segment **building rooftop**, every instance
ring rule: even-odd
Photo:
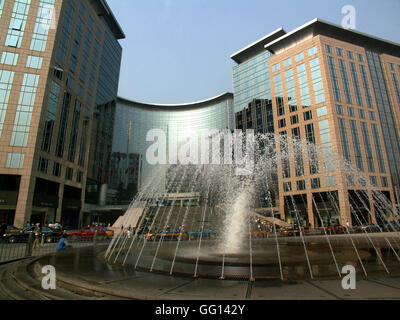
[[[125,35],[122,29],[111,10],[106,1],[107,0],[89,0],[90,3],[98,15],[104,17],[104,18],[114,35],[117,39],[125,39]]]
[[[328,36],[340,40],[358,45],[395,56],[400,56],[400,44],[351,29],[346,29],[339,25],[317,18],[315,18],[298,28],[275,39],[264,45],[264,48],[273,53],[278,51],[295,43],[303,38],[307,35],[311,34],[314,36],[319,34]]]
[[[231,59],[240,64],[241,63],[251,58],[264,51],[265,51],[264,46],[265,44],[269,43],[274,40],[281,37],[286,34],[286,33],[282,27],[281,27],[260,39],[241,49],[230,56]]]
[[[221,94],[214,97],[199,101],[191,102],[187,103],[171,104],[164,104],[145,102],[141,102],[127,99],[122,97],[118,97],[116,101],[137,107],[153,110],[162,111],[170,111],[174,110],[177,111],[181,111],[200,108],[215,104],[230,98],[233,99],[233,93],[229,92],[225,92]]]

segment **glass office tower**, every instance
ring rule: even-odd
[[[287,205],[289,196],[295,200],[304,223],[317,227],[321,224],[315,213],[320,212],[325,224],[331,222],[356,224],[356,218],[350,212],[350,203],[355,190],[363,190],[364,181],[353,181],[335,168],[329,159],[333,152],[339,154],[367,177],[368,183],[384,193],[390,201],[398,206],[399,164],[396,160],[399,156],[400,101],[398,80],[400,68],[400,45],[352,30],[348,30],[320,19],[315,19],[288,33],[281,28],[230,56],[237,64],[233,69],[234,97],[236,128],[253,128],[258,132],[273,132],[278,135],[303,139],[321,146],[320,159],[311,159],[311,154],[294,150],[296,157],[302,157],[301,166],[278,163],[278,194],[276,206],[281,218],[292,222],[293,218]],[[365,200],[372,214],[365,211],[359,213],[369,223],[376,222],[373,199],[369,193]],[[323,200],[330,196],[336,199],[341,215],[336,217],[337,210],[326,206],[331,202]],[[272,112],[273,127],[267,119],[269,107]],[[276,151],[281,151],[278,140]]]
[[[117,40],[124,38],[124,34],[105,1],[65,0],[0,0],[0,7],[0,141],[0,222],[21,226],[28,222],[50,223],[56,220],[69,227],[77,227],[81,220],[87,178],[99,179],[92,173],[88,174],[89,160],[94,129],[105,108],[116,100],[121,56],[121,48]],[[107,135],[103,137],[102,144],[107,148]],[[112,131],[108,136],[112,139]]]
[[[157,170],[160,166],[150,164],[146,156],[146,151],[155,142],[146,140],[147,133],[153,129],[161,129],[165,134],[167,141],[176,141],[179,148],[188,138],[208,132],[212,129],[219,131],[234,128],[233,115],[233,93],[225,93],[203,101],[181,104],[172,104],[168,105],[145,103],[133,101],[122,98],[118,98],[115,111],[114,134],[112,149],[111,166],[109,192],[114,202],[123,201],[130,201],[138,190],[151,180],[156,178],[155,175],[159,174]],[[166,181],[164,175],[157,184],[160,192],[166,192]],[[126,193],[126,197],[121,196],[121,193]],[[169,151],[167,146],[167,155]]]

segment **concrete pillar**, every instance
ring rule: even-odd
[[[374,205],[372,192],[369,189],[368,192],[368,197],[370,209],[369,220],[371,220],[370,223],[375,224],[377,223],[376,216],[375,207]]]
[[[311,223],[311,228],[315,228],[315,221],[313,209],[313,197],[312,192],[307,192],[307,206],[308,218],[310,225]]]
[[[347,226],[347,222],[350,227],[352,227],[351,213],[348,195],[348,191],[345,189],[339,189],[338,192],[339,208],[340,214],[341,224]]]
[[[106,205],[107,192],[108,188],[108,184],[102,184],[100,188],[99,197],[98,205]]]
[[[21,177],[18,195],[18,199],[16,207],[14,221],[14,225],[18,227],[23,227],[28,220],[29,222],[31,217],[32,211],[32,204],[34,192],[35,184],[35,177],[28,175],[22,175]]]
[[[285,209],[284,202],[285,204],[284,197],[281,192],[279,196],[279,209],[281,220],[285,221],[286,219]]]
[[[61,183],[59,186],[58,199],[58,205],[56,211],[56,221],[60,222],[61,223],[62,208],[63,198],[64,188],[64,184]]]

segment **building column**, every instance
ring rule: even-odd
[[[32,212],[32,204],[34,193],[35,183],[35,177],[28,175],[22,175],[21,177],[19,189],[18,194],[18,198],[15,212],[14,221],[14,226],[21,227],[25,226],[26,222],[30,221],[31,216]]]
[[[64,189],[64,185],[65,184],[61,183],[59,185],[58,201],[58,205],[56,211],[56,221],[61,223],[62,207],[63,197]]]
[[[308,218],[310,225],[311,223],[311,228],[315,228],[315,222],[313,208],[313,197],[312,192],[307,192],[307,206]]]
[[[374,204],[372,192],[369,189],[368,192],[368,197],[370,209],[369,219],[371,219],[370,223],[375,224],[377,223],[376,217],[376,213]]]
[[[285,207],[284,205],[285,201],[284,203],[284,197],[281,192],[279,196],[279,205],[280,219],[284,221],[286,221]]]
[[[339,207],[340,215],[340,222],[342,225],[352,227],[352,223],[350,205],[349,203],[348,192],[346,189],[339,189],[338,192]]]

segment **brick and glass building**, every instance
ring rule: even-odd
[[[110,111],[116,100],[122,49],[118,40],[126,37],[105,1],[86,0],[2,0],[0,5],[0,222],[22,226],[28,221],[46,223],[57,220],[69,227],[76,227],[81,223],[87,180],[93,184],[102,184],[104,179],[101,173],[105,171],[110,159],[112,131],[113,115]]]
[[[400,45],[395,43],[352,30],[347,30],[337,25],[319,19],[315,19],[288,33],[281,28],[230,56],[237,64],[233,69],[234,103],[236,128],[245,129],[252,128],[261,133],[273,132],[277,135],[303,139],[321,146],[323,151],[318,166],[311,165],[308,153],[303,155],[303,169],[295,168],[294,161],[287,166],[277,162],[278,188],[277,206],[282,219],[294,221],[287,203],[294,199],[305,223],[315,226],[321,225],[315,213],[316,209],[321,213],[322,219],[342,223],[358,224],[349,207],[354,206],[355,190],[363,190],[364,181],[356,181],[337,168],[329,164],[329,157],[324,158],[324,154],[339,154],[367,177],[368,183],[381,192],[395,205],[399,205],[400,149],[400,88]],[[371,216],[359,206],[359,213],[369,223],[376,222],[373,200],[369,190],[363,202],[371,209]],[[334,198],[339,210],[327,207],[329,197]],[[276,147],[277,153],[281,151],[278,138]]]

